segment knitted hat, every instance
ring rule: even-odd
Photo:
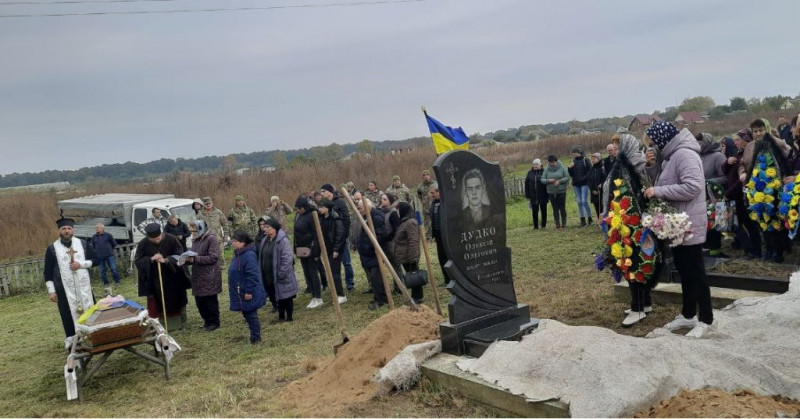
[[[397,181],[401,180],[400,176],[398,175],[393,175],[392,177],[392,181]]]
[[[270,200],[271,202],[274,201],[278,201],[281,199],[277,196],[271,196]]]
[[[734,135],[745,141],[749,143],[749,142],[753,141],[753,138],[751,130],[747,128],[744,128],[740,130]]]
[[[267,225],[268,225],[274,229],[276,230],[280,230],[281,226],[281,225],[277,220],[273,218],[270,218],[265,221]]]
[[[575,153],[582,154],[582,150],[581,150],[580,146],[574,146],[571,151],[571,153]]]
[[[599,153],[593,153],[592,156],[593,157],[599,160],[602,160],[602,155]]]
[[[541,166],[542,164],[541,159],[537,158],[532,161],[532,165],[539,165]]]
[[[332,184],[328,183],[324,184],[320,187],[321,190],[325,190],[329,192],[333,193],[335,189]]]
[[[430,170],[426,170],[428,169],[422,171],[422,175],[431,175],[431,174]]]
[[[646,134],[656,145],[659,149],[663,149],[679,132],[675,126],[672,123],[664,121],[654,122],[647,130]]]
[[[244,201],[244,197],[241,195],[236,195],[234,198],[234,200],[235,202]]]
[[[213,203],[213,202],[212,198],[207,196],[207,197],[202,198],[202,201],[204,204]]]

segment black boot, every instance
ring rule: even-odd
[[[585,217],[581,217],[580,220],[580,226],[586,226],[586,221]]]
[[[592,217],[589,217],[587,220],[587,226],[589,226],[593,225],[593,221]]]

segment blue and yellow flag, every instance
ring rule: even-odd
[[[441,154],[450,150],[458,149],[469,150],[469,139],[461,127],[456,128],[452,128],[443,124],[425,113],[426,119],[437,154]]]

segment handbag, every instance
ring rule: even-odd
[[[295,251],[296,251],[296,256],[299,258],[306,258],[310,256],[311,252],[311,248],[309,247],[297,247]]]
[[[428,275],[427,271],[423,270],[419,270],[415,271],[406,273],[404,278],[405,286],[409,288],[419,287],[428,284]]]

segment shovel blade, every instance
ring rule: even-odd
[[[78,398],[77,376],[75,370],[70,370],[69,366],[65,364],[64,369],[64,374],[66,386],[67,398],[68,401],[74,400]]]

